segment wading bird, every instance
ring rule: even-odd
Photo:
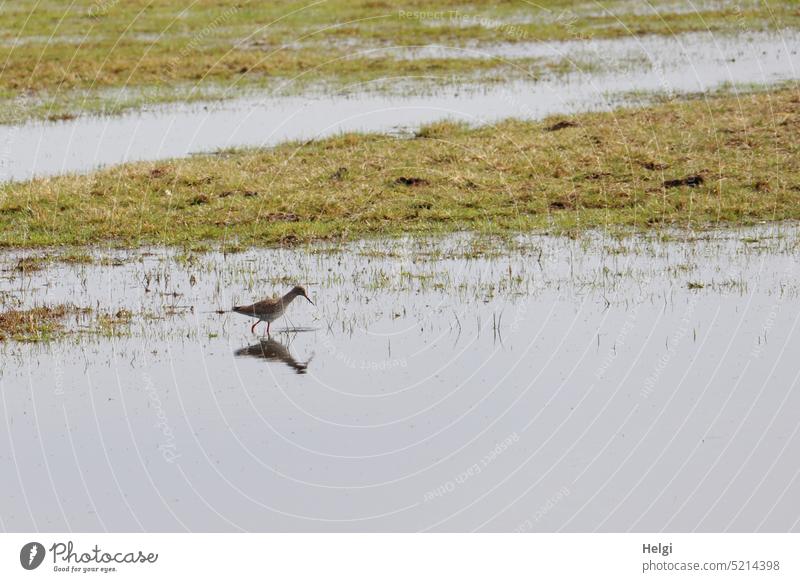
[[[267,326],[266,334],[269,334],[270,326],[271,322],[283,316],[288,305],[297,297],[305,297],[313,306],[314,304],[308,296],[305,289],[301,286],[296,286],[282,297],[268,298],[250,305],[233,307],[234,312],[248,316],[258,318],[251,328],[251,333],[255,333],[255,327],[262,321],[267,321]]]

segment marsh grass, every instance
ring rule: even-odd
[[[338,93],[397,95],[419,95],[432,94],[446,87],[457,85],[465,90],[513,80],[553,78],[579,70],[589,72],[600,69],[596,62],[571,59],[541,59],[523,58],[511,59],[439,58],[408,60],[387,58],[347,60],[347,66],[328,64],[315,72],[294,77],[278,76],[257,76],[226,85],[231,80],[224,77],[210,76],[200,84],[194,85],[181,81],[117,88],[113,87],[71,88],[61,85],[55,90],[43,87],[20,94],[13,90],[0,88],[0,124],[18,124],[29,120],[68,121],[81,116],[94,115],[109,116],[166,105],[221,102],[233,98],[260,98],[267,91],[276,96],[301,95],[308,97]]]
[[[106,338],[128,336],[131,332],[130,325],[136,316],[130,311],[125,309],[113,311],[80,307],[70,304],[58,304],[51,306],[40,306],[28,309],[14,309],[0,312],[0,342],[11,341],[26,343],[48,342],[72,336],[79,336],[83,338],[98,337]]]
[[[12,268],[12,271],[23,274],[36,272],[44,269],[49,261],[49,256],[28,256],[26,257],[21,257]]]
[[[756,284],[743,273],[764,260],[792,261],[800,245],[797,223],[765,225],[746,229],[720,228],[706,230],[662,229],[615,231],[593,230],[569,231],[569,236],[458,234],[447,236],[411,236],[363,239],[344,244],[321,242],[294,249],[252,249],[240,255],[226,255],[217,250],[192,252],[183,249],[91,250],[94,260],[91,264],[58,262],[56,253],[42,272],[31,273],[24,285],[42,298],[58,296],[93,309],[74,308],[69,304],[23,311],[20,290],[1,290],[3,341],[42,342],[52,340],[87,343],[136,337],[159,341],[223,337],[230,333],[249,332],[249,323],[228,316],[231,304],[284,292],[299,282],[311,289],[318,306],[297,313],[318,325],[323,334],[338,331],[349,334],[387,320],[408,320],[428,331],[449,329],[457,335],[463,326],[508,338],[515,325],[514,305],[539,297],[590,297],[602,310],[612,305],[630,306],[639,301],[670,305],[678,287],[695,296],[745,296]],[[798,288],[788,269],[767,293],[796,298]],[[454,305],[484,310],[480,321],[454,314]],[[404,298],[422,294],[429,299],[408,310]],[[109,295],[125,299],[126,308],[109,305]],[[6,264],[13,264],[20,258],[11,252]],[[102,287],[86,282],[104,280]],[[124,256],[123,268],[113,267]]]
[[[65,304],[60,304],[53,306],[42,306],[24,310],[11,310],[0,313],[0,341],[14,340],[20,342],[36,342],[52,340],[65,332],[64,320],[70,315],[77,316],[87,313],[88,310]]]
[[[70,250],[59,255],[55,258],[61,263],[73,265],[89,265],[94,264],[95,260],[91,255],[91,254],[77,250]]]
[[[130,310],[124,309],[120,309],[112,313],[102,313],[98,315],[93,327],[93,331],[105,337],[121,336],[128,331],[127,327],[132,322],[134,315]]]
[[[374,235],[429,234],[467,230],[490,235],[536,230],[565,233],[596,227],[654,229],[720,224],[748,224],[763,220],[800,219],[800,145],[796,138],[800,122],[800,96],[794,88],[776,91],[661,104],[653,107],[586,114],[534,122],[511,120],[476,128],[445,121],[420,129],[412,138],[372,134],[344,134],[317,141],[284,144],[270,149],[239,150],[172,161],[129,164],[85,175],[58,177],[0,186],[0,247],[25,247],[110,243],[122,246],[162,244],[201,248],[213,241],[233,253],[249,245],[295,244],[315,240],[342,240]]]
[[[87,111],[111,113],[148,104],[213,98],[243,90],[278,86],[288,81],[298,90],[321,83],[342,87],[355,83],[404,76],[448,77],[478,74],[486,81],[499,74],[505,78],[517,69],[536,75],[549,67],[514,58],[501,71],[493,60],[448,58],[411,60],[370,53],[370,49],[392,46],[424,46],[432,44],[475,48],[500,43],[611,37],[648,34],[676,34],[689,31],[749,31],[797,26],[800,16],[793,1],[778,1],[729,6],[693,4],[694,10],[677,10],[671,0],[652,0],[644,10],[631,10],[631,2],[562,1],[472,3],[455,0],[432,3],[413,0],[397,3],[369,0],[332,0],[314,3],[287,1],[198,0],[189,7],[184,3],[141,0],[77,0],[67,3],[20,0],[5,4],[0,15],[0,97],[6,106],[0,110],[0,122],[9,123],[30,117],[66,119]]]

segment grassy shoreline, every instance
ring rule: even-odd
[[[117,113],[122,110],[182,100],[195,95],[211,99],[223,89],[236,95],[253,90],[275,89],[290,79],[295,91],[321,85],[342,88],[350,85],[406,75],[436,78],[477,77],[479,82],[526,72],[534,76],[563,68],[564,63],[530,59],[402,58],[372,53],[371,48],[438,45],[476,48],[501,43],[607,38],[652,34],[670,35],[694,31],[735,32],[800,28],[800,11],[792,1],[746,2],[730,7],[699,5],[688,11],[669,0],[654,0],[642,11],[624,2],[542,0],[534,4],[513,0],[478,7],[458,0],[440,1],[432,11],[428,2],[410,0],[400,4],[371,0],[329,0],[315,3],[232,0],[199,0],[190,4],[144,0],[77,0],[67,5],[22,0],[5,6],[0,16],[0,123],[15,123],[29,119],[66,118],[88,112]]]
[[[800,219],[800,145],[795,138],[800,127],[800,95],[795,88],[776,91],[666,103],[651,107],[555,118],[537,122],[510,120],[476,129],[445,121],[422,128],[412,139],[372,134],[345,134],[318,141],[285,144],[270,149],[233,151],[169,161],[127,164],[86,175],[58,177],[0,186],[0,247],[21,248],[102,243],[130,247],[153,244],[184,245],[213,242],[230,246],[288,244],[324,239],[348,239],[366,236],[467,231],[499,234],[542,229],[558,232],[596,227],[699,226],[718,223],[747,224],[763,220]]]
[[[439,91],[444,87],[484,87],[494,84],[522,80],[532,81],[558,78],[576,71],[591,72],[603,70],[597,62],[568,58],[527,58],[505,59],[492,57],[483,59],[469,58],[433,58],[404,61],[393,61],[391,67],[381,68],[377,75],[373,66],[358,60],[352,60],[345,70],[338,67],[336,77],[302,73],[293,78],[269,77],[237,80],[226,86],[218,82],[156,84],[141,86],[63,90],[57,93],[33,92],[22,95],[0,91],[0,127],[16,125],[31,121],[65,121],[89,115],[111,116],[165,106],[199,103],[212,103],[244,98],[262,98],[267,94],[278,97],[293,96],[309,97],[334,94],[422,95]]]

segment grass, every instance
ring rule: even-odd
[[[83,308],[70,304],[59,304],[51,306],[40,306],[24,310],[16,309],[0,311],[0,342],[13,341],[27,343],[47,342],[75,334],[87,334],[108,337],[120,336],[128,332],[134,315],[129,311],[124,309],[114,312],[95,311],[90,308]],[[74,325],[67,325],[69,318],[75,319]]]
[[[671,0],[653,0],[637,10],[624,1],[540,0],[534,3],[512,0],[484,4],[450,0],[434,3],[412,0],[396,3],[383,0],[322,0],[318,2],[234,0],[196,0],[190,3],[164,0],[76,0],[67,4],[50,0],[20,0],[5,3],[0,14],[0,122],[9,123],[32,117],[62,119],[88,111],[114,112],[147,104],[220,97],[253,88],[276,87],[286,82],[296,91],[319,83],[341,87],[372,80],[399,77],[449,78],[479,75],[484,81],[516,74],[538,75],[565,65],[524,59],[501,62],[495,59],[431,58],[408,60],[370,50],[388,46],[444,45],[476,48],[501,43],[675,33],[703,30],[719,32],[797,27],[800,22],[800,11],[794,1],[741,2],[729,7],[695,2],[693,11]]]
[[[800,143],[795,139],[800,125],[800,94],[793,88],[770,92],[666,103],[646,108],[554,118],[538,122],[512,120],[477,128],[443,121],[423,128],[413,138],[368,134],[345,134],[318,141],[285,144],[271,149],[235,151],[156,163],[134,163],[86,175],[51,178],[0,186],[0,247],[29,247],[107,243],[129,246],[155,243],[193,245],[215,241],[235,249],[248,244],[286,244],[321,239],[342,239],[381,234],[448,232],[463,230],[501,234],[542,228],[560,232],[600,226],[632,226],[640,228],[704,225],[718,223],[747,224],[762,220],[800,219]]]
[[[382,58],[371,59],[369,63],[347,60],[328,75],[306,75],[293,79],[261,78],[228,86],[216,80],[194,84],[184,81],[140,86],[81,88],[63,89],[54,94],[48,90],[33,90],[22,93],[0,89],[0,124],[15,124],[34,119],[53,121],[71,120],[84,115],[117,115],[132,110],[140,110],[156,106],[182,103],[213,102],[238,97],[262,95],[265,88],[282,95],[304,94],[311,96],[342,92],[396,94],[422,94],[455,84],[490,84],[522,79],[532,80],[567,74],[576,70],[587,72],[599,70],[599,64],[585,60],[521,58],[508,61],[497,58],[432,58],[404,61]],[[392,62],[392,70],[383,69],[381,63]]]
[[[0,313],[0,341],[14,340],[20,342],[36,342],[52,340],[64,332],[63,320],[70,315],[77,315],[86,311],[70,305],[62,304],[50,307],[43,306],[25,310],[11,310]]]
[[[431,313],[418,302],[408,309],[397,305],[397,293],[434,294],[449,300],[438,304],[435,312],[446,317],[453,332],[462,325],[451,301],[461,305],[482,305],[499,300],[498,309],[483,319],[483,328],[500,333],[517,319],[512,310],[503,315],[504,307],[556,289],[589,294],[605,304],[627,305],[645,300],[659,305],[676,285],[695,294],[746,294],[751,283],[741,269],[757,268],[763,260],[775,261],[774,276],[790,277],[779,265],[790,261],[800,247],[797,226],[768,225],[746,230],[716,229],[690,235],[684,231],[652,230],[632,237],[589,231],[565,237],[539,236],[485,236],[462,233],[448,237],[427,236],[364,240],[348,244],[320,244],[289,251],[256,249],[221,260],[219,253],[188,253],[179,249],[125,251],[129,268],[108,270],[102,254],[88,267],[81,262],[55,266],[62,254],[48,257],[54,269],[26,281],[27,288],[44,289],[39,285],[59,278],[104,279],[104,286],[74,284],[73,303],[21,311],[16,293],[0,291],[3,305],[16,305],[16,310],[0,310],[0,346],[7,341],[38,342],[70,340],[73,344],[120,337],[146,337],[161,343],[171,338],[213,339],[225,335],[219,327],[232,302],[284,291],[300,281],[312,285],[315,300],[324,297],[317,308],[300,316],[347,333],[385,319],[416,318],[428,326]],[[368,290],[384,297],[361,310],[345,306],[354,289]],[[782,296],[797,296],[798,286],[786,281],[766,287]],[[107,304],[107,297],[125,295],[127,305],[139,306],[132,311]],[[249,322],[233,317],[231,334],[249,334]],[[92,309],[73,308],[73,304],[92,305]],[[13,266],[18,256],[5,263]]]
[[[37,272],[45,268],[48,261],[48,257],[38,257],[33,256],[29,257],[23,257],[18,260],[12,270],[23,274]]]

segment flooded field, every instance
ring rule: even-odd
[[[0,457],[6,493],[0,501],[1,527],[7,531],[419,531],[797,531],[800,515],[797,472],[800,361],[798,259],[800,228],[790,223],[752,229],[657,233],[620,238],[590,232],[575,238],[530,235],[502,241],[464,234],[444,239],[371,240],[342,246],[199,253],[159,248],[137,251],[95,250],[79,260],[44,251],[0,254],[0,301],[4,311],[65,304],[82,309],[64,318],[64,333],[47,342],[2,341]],[[295,284],[304,284],[316,306],[297,301],[264,339],[250,333],[251,320],[225,310],[277,292],[284,293]],[[96,326],[98,314],[121,314],[114,326]]]
[[[446,117],[478,125],[506,118],[538,119],[551,114],[612,109],[626,103],[646,101],[651,97],[707,91],[736,85],[763,86],[798,79],[798,33],[792,30],[772,32],[744,32],[735,36],[706,33],[544,43],[499,44],[481,48],[459,49],[438,46],[365,49],[358,54],[407,58],[458,56],[497,60],[526,57],[569,62],[568,72],[531,80],[520,70],[520,80],[487,85],[454,78],[445,88],[426,88],[425,79],[403,79],[390,84],[385,80],[333,95],[305,96],[290,95],[291,83],[267,96],[251,96],[222,102],[165,107],[114,117],[82,117],[72,120],[0,127],[0,181],[19,180],[68,172],[85,172],[101,166],[129,161],[161,159],[240,146],[268,146],[288,140],[317,138],[345,131],[403,132]]]

